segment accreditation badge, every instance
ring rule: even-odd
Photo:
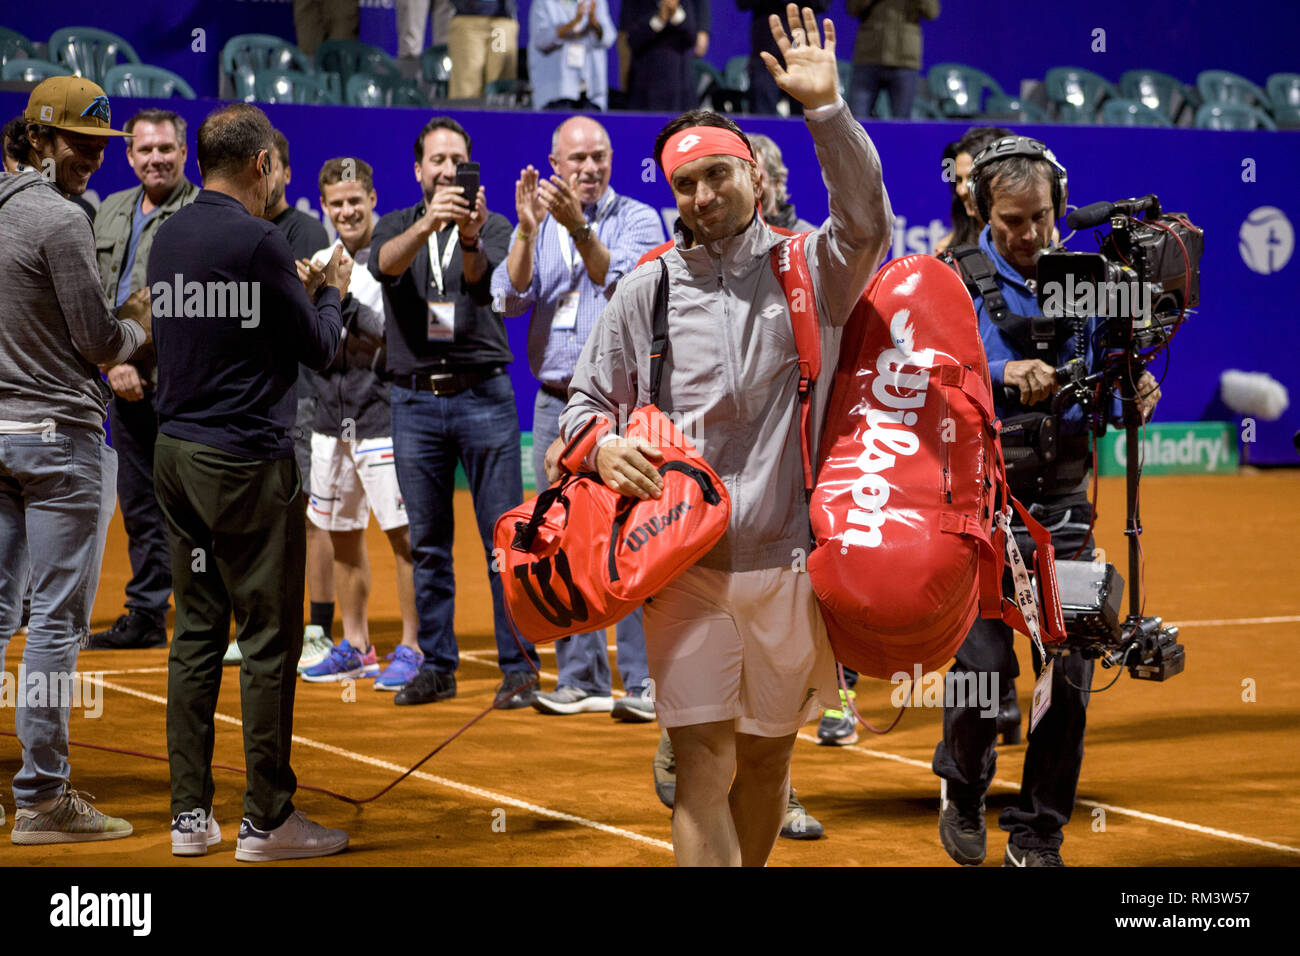
[[[427,330],[427,339],[431,342],[449,342],[454,339],[455,325],[455,303],[428,301]]]

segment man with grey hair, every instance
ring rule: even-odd
[[[109,396],[95,365],[126,362],[148,339],[150,328],[147,296],[131,296],[116,315],[96,274],[93,237],[89,221],[65,199],[84,192],[110,137],[127,135],[111,128],[109,102],[100,86],[76,76],[46,79],[33,90],[24,113],[28,171],[0,174],[0,557],[0,671],[8,642],[18,628],[24,590],[31,583],[31,612],[20,675],[15,725],[22,750],[22,764],[12,783],[17,810],[11,840],[20,845],[115,839],[131,835],[132,824],[100,812],[69,786],[68,723],[71,700],[48,690],[71,685],[79,648],[87,633],[113,497],[116,455],[104,442],[105,402]]]
[[[288,241],[277,227],[261,218],[272,203],[273,129],[262,110],[242,102],[213,111],[198,130],[196,145],[204,189],[159,229],[146,272],[157,326],[159,436],[154,450],[157,499],[167,523],[177,613],[169,660],[166,724],[171,778],[172,854],[199,856],[222,838],[212,815],[214,719],[232,612],[242,656],[240,686],[247,785],[235,859],[253,861],[313,857],[339,852],[349,843],[346,832],[321,828],[292,805],[297,783],[290,762],[297,661],[301,650],[305,559],[305,500],[290,433],[295,417],[298,362],[322,369],[336,353],[341,334],[340,299],[347,290],[353,261],[337,249],[325,267],[300,276]]]
[[[808,232],[817,229],[815,225],[798,217],[793,204],[788,201],[788,169],[784,163],[781,150],[771,138],[761,134],[749,134],[749,138],[758,160],[760,197],[763,219],[771,226],[797,233]]]
[[[651,207],[616,193],[609,185],[613,153],[606,130],[592,118],[576,116],[562,122],[553,133],[550,161],[554,174],[545,181],[531,164],[520,171],[515,198],[519,226],[508,256],[492,275],[492,294],[498,308],[508,316],[518,316],[532,308],[528,339],[530,367],[542,384],[534,404],[533,455],[537,489],[546,487],[548,451],[559,435],[558,421],[568,399],[568,386],[581,350],[621,277],[634,268],[639,258],[663,240],[660,218]],[[532,706],[545,713],[607,712],[624,721],[651,721],[656,715],[648,690],[649,676],[640,611],[617,624],[618,665],[627,695],[614,703],[604,632],[577,634],[556,643],[558,674],[556,691],[536,695]]]
[[[137,357],[107,370],[108,383],[115,395],[108,407],[114,446],[119,456],[117,490],[127,537],[132,576],[126,587],[126,611],[110,628],[91,635],[86,649],[158,648],[166,644],[166,622],[171,592],[171,576],[164,522],[154,493],[153,454],[158,428],[153,399],[157,378],[152,346],[146,346]],[[120,307],[133,292],[144,287],[150,249],[159,226],[184,205],[191,203],[199,190],[183,173],[187,158],[186,119],[171,111],[148,108],[131,117],[123,128],[131,137],[126,146],[126,157],[141,185],[109,195],[104,201],[94,224],[99,274],[109,299]]]

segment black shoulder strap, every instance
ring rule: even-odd
[[[659,260],[660,268],[660,280],[656,293],[653,317],[650,374],[650,404],[659,407],[659,394],[663,368],[663,360],[668,344],[668,331],[667,312],[669,283],[667,266],[662,255]]]
[[[1028,358],[1038,358],[1055,366],[1062,347],[1072,331],[1068,324],[1041,316],[1023,316],[1011,312],[997,285],[995,267],[987,255],[976,245],[966,245],[947,250],[941,258],[957,269],[972,298],[982,298],[984,306],[993,324],[1006,333]]]

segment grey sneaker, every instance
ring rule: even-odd
[[[334,644],[325,634],[322,627],[315,625],[307,625],[304,631],[302,652],[296,669],[300,674],[327,659],[333,651]]]
[[[613,709],[613,695],[592,695],[575,687],[558,687],[554,692],[537,694],[532,705],[538,711],[549,714],[566,715],[591,712],[610,713]]]
[[[217,845],[221,842],[221,831],[219,825],[207,810],[197,808],[193,811],[180,813],[172,822],[171,828],[172,842],[172,854],[178,856],[198,856],[205,855],[209,847]]]
[[[675,800],[675,757],[670,739],[667,731],[663,729],[653,763],[653,772],[655,793],[665,806],[672,810]]]
[[[240,665],[242,661],[242,653],[236,641],[232,640],[223,656],[222,662],[224,666]]]
[[[787,839],[800,840],[815,840],[821,838],[824,834],[824,826],[809,814],[797,798],[793,786],[789,790],[787,809],[780,832],[780,836]]]
[[[86,800],[86,795],[67,787],[50,809],[44,811],[28,808],[20,808],[16,811],[11,838],[14,845],[36,845],[107,840],[123,838],[133,834],[133,826],[123,819],[108,816],[100,812]]]
[[[653,722],[656,718],[655,703],[648,688],[643,688],[634,693],[630,693],[615,701],[612,706],[611,715],[613,719],[628,722]]]
[[[275,830],[265,831],[255,828],[246,817],[242,820],[236,846],[235,859],[239,861],[258,862],[286,859],[299,859],[325,856],[340,852],[348,846],[349,838],[344,830],[328,829],[308,819],[302,811],[296,810]]]

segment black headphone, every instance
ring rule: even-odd
[[[1055,219],[1064,216],[1068,179],[1066,170],[1058,161],[1052,151],[1040,141],[1024,136],[1008,136],[999,139],[985,147],[974,157],[967,187],[976,200],[977,210],[982,220],[987,223],[990,218],[989,198],[982,195],[981,186],[987,167],[1003,159],[1019,156],[1046,161],[1052,167],[1051,198]]]
[[[270,151],[267,151],[267,156],[263,161],[261,168],[261,172],[265,175],[269,176],[271,174]]]

